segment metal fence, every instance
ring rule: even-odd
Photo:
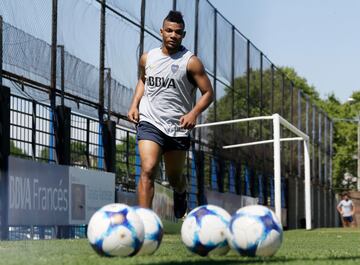
[[[334,198],[331,178],[332,120],[264,54],[232,24],[208,0],[164,0],[160,1],[142,0],[97,0],[61,1],[35,0],[30,3],[18,0],[6,0],[0,2],[0,15],[2,19],[2,83],[11,87],[13,95],[13,115],[11,140],[14,141],[13,151],[20,155],[35,159],[55,162],[51,114],[51,101],[72,107],[73,112],[71,122],[71,164],[79,166],[104,170],[104,155],[100,138],[100,126],[105,116],[122,124],[116,128],[116,171],[118,184],[134,191],[140,163],[136,154],[134,127],[121,119],[126,115],[137,80],[137,62],[142,52],[161,45],[159,33],[163,19],[171,8],[184,13],[187,34],[183,44],[201,59],[211,80],[215,93],[215,102],[198,118],[201,123],[278,113],[310,136],[313,192],[315,227],[328,226],[336,223],[332,204],[326,211],[322,201],[326,198]],[[218,148],[222,144],[230,144],[271,138],[271,124],[263,121],[225,127],[214,130],[196,130],[193,136],[196,148],[204,152],[204,185],[210,189],[264,197],[263,202],[270,205],[273,163],[272,150],[268,145],[224,152]],[[303,178],[303,161],[301,145],[285,142],[282,146],[282,169],[287,200],[295,219],[291,227],[299,227],[303,213],[297,208],[302,208]],[[189,152],[186,171],[192,185],[199,189],[196,179],[191,181],[191,161],[193,157]],[[216,178],[216,168],[221,168],[223,178]],[[193,190],[194,204],[198,203],[197,191]],[[161,172],[158,181],[166,179]],[[282,131],[283,137],[289,132]],[[319,217],[327,214],[324,220]],[[24,121],[19,123],[15,119]]]
[[[51,127],[50,107],[46,105],[24,97],[13,95],[11,99],[10,126],[10,148],[12,154],[22,157],[46,161],[54,163],[55,161],[53,156],[54,150],[54,143],[50,141],[54,138],[54,133]]]

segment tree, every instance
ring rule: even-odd
[[[83,166],[87,167],[88,166],[95,166],[93,165],[88,165],[87,159],[87,155],[86,145],[83,143],[76,141],[70,142],[70,146],[71,164],[74,164]],[[49,147],[45,147],[41,150],[40,154],[40,158],[45,159],[43,160],[48,160],[50,156],[49,157],[49,152],[50,148]]]
[[[10,141],[10,154],[16,156],[20,156],[25,157],[23,156],[28,156],[28,154],[22,149],[16,146],[14,141]]]
[[[319,100],[318,95],[314,87],[309,85],[305,79],[298,76],[294,69],[286,67],[283,68],[269,69],[264,69],[261,74],[260,69],[249,69],[249,76],[245,75],[239,76],[235,79],[233,88],[228,86],[224,88],[224,92],[221,98],[217,97],[217,102],[210,107],[208,113],[206,122],[218,121],[265,115],[271,115],[274,113],[278,113],[288,120],[296,124],[296,120],[291,121],[292,117],[297,120],[297,89],[300,89],[310,97],[315,100]],[[213,143],[219,147],[236,143],[263,140],[272,138],[272,128],[270,122],[262,121],[255,121],[257,122],[242,123],[229,126],[209,127],[208,134],[203,138],[208,138],[209,142]],[[264,158],[264,153],[268,153],[272,152],[269,145],[264,146],[255,146],[251,148],[231,150],[231,152],[224,152],[219,148],[219,152],[225,156],[229,153],[231,158],[238,157],[251,163],[258,166],[257,160]],[[287,155],[283,159],[290,159],[290,153],[294,151],[293,144],[289,143],[283,143],[283,149]],[[296,161],[293,158],[292,162],[295,168]],[[272,168],[269,163],[269,168]]]
[[[340,191],[344,188],[342,182],[345,173],[349,173],[357,177],[357,160],[355,159],[357,155],[357,122],[355,117],[358,117],[360,109],[360,92],[354,92],[352,96],[354,99],[354,104],[346,103],[342,104],[333,94],[328,95],[327,99],[323,100],[319,102],[320,106],[334,119],[333,136],[333,186]]]
[[[135,172],[135,158],[136,160],[135,154],[136,138],[132,136],[130,136],[127,138],[120,139],[122,143],[116,145],[116,182],[119,183],[126,183],[130,180],[134,180]]]
[[[321,103],[321,100],[318,93],[313,85],[309,85],[306,79],[302,77],[299,76],[295,70],[295,69],[288,67],[280,67],[281,71],[283,71],[286,76],[292,81],[295,87],[299,89],[304,93],[308,95],[312,100],[316,102],[320,101]]]
[[[306,96],[310,99],[310,104],[315,104],[326,112],[331,117],[344,117],[350,113],[352,117],[356,111],[345,109],[333,94],[323,101],[320,97],[314,86],[308,84],[307,80],[299,76],[293,68],[283,67],[272,69],[263,69],[262,73],[257,69],[250,69],[248,74],[236,77],[233,88],[229,86],[224,88],[223,97],[217,96],[217,102],[210,107],[205,122],[209,122],[242,118],[278,113],[297,127],[299,121],[304,131],[306,122],[305,107]],[[244,142],[272,139],[272,128],[270,122],[252,122],[226,126],[210,127],[207,134],[202,134],[205,139],[219,147],[226,145]],[[346,168],[352,171],[356,163],[349,158],[349,154],[353,155],[356,147],[356,130],[352,124],[344,124],[339,127],[334,128],[334,175],[336,184]],[[224,151],[220,147],[218,153],[229,159],[235,159],[242,163],[249,163],[253,168],[272,173],[273,167],[272,157],[266,154],[272,154],[271,145],[259,145],[253,147]],[[283,162],[286,166],[285,171],[296,173],[297,165],[297,145],[289,142],[283,142],[282,147]],[[298,93],[300,89],[301,97],[302,115],[298,118]],[[285,130],[281,132],[283,137],[290,137],[291,133]],[[360,93],[352,95],[358,100],[360,110]],[[347,132],[342,135],[339,130]]]

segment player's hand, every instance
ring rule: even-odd
[[[180,127],[184,129],[193,129],[195,127],[196,123],[197,116],[191,112],[189,112],[181,117],[179,121],[180,121]]]
[[[138,109],[139,108],[133,107],[129,109],[127,116],[129,121],[130,121],[137,124],[139,120],[139,113]]]

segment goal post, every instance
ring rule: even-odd
[[[281,207],[281,142],[288,141],[302,141],[304,148],[304,158],[305,202],[305,209],[306,229],[308,230],[312,229],[311,202],[311,188],[310,165],[309,136],[304,133],[278,114],[276,113],[270,116],[262,116],[247,118],[200,124],[195,126],[195,128],[209,127],[252,121],[261,120],[273,120],[273,139],[231,145],[223,146],[224,149],[238,148],[248,146],[266,144],[273,143],[274,165],[274,178],[275,208],[275,214],[281,223],[282,218]],[[281,138],[281,126],[283,126],[298,137],[285,138]]]

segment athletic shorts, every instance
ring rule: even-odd
[[[185,151],[189,150],[190,144],[190,137],[171,137],[165,134],[160,130],[153,125],[147,122],[143,121],[138,124],[137,129],[137,140],[149,140],[155,142],[160,145],[164,152],[177,150],[181,150]]]
[[[346,216],[348,217],[343,217],[343,220],[350,223],[353,221],[353,217],[351,216]]]

